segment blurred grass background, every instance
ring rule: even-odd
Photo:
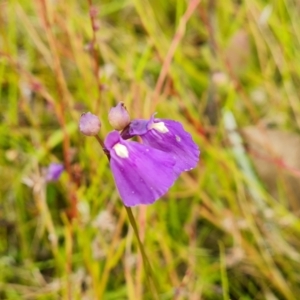
[[[2,0],[0,4],[0,277],[0,299],[154,299],[146,287],[144,270],[136,239],[116,190],[106,157],[95,140],[80,135],[77,123],[82,112],[91,111],[102,119],[102,138],[111,130],[107,120],[108,109],[119,101],[124,101],[133,118],[148,118],[156,110],[158,117],[179,120],[201,148],[201,161],[193,171],[183,174],[167,194],[153,205],[134,209],[142,240],[152,265],[158,286],[159,299],[299,299],[300,289],[300,223],[298,217],[300,205],[299,191],[289,189],[290,180],[299,187],[300,143],[288,142],[298,140],[300,121],[299,85],[300,61],[300,6],[297,0],[188,1],[180,0],[130,0],[94,1]],[[256,136],[273,132],[281,151],[279,155],[258,157],[259,146],[243,137],[246,129]],[[66,169],[58,182],[45,184],[44,171],[50,162],[62,162]],[[256,167],[268,161],[268,172],[258,172]],[[277,148],[263,135],[262,139],[275,153]],[[292,140],[280,138],[287,132]]]

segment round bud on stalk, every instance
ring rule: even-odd
[[[89,112],[82,114],[79,123],[79,128],[82,134],[89,136],[93,136],[97,135],[100,130],[101,126],[101,123],[98,117]]]
[[[109,111],[108,118],[109,122],[114,129],[119,130],[123,130],[126,126],[130,124],[130,117],[128,112],[124,104],[125,103],[119,102],[116,107],[111,108],[110,113]]]

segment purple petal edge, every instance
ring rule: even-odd
[[[165,119],[154,119],[153,115],[149,121],[143,120],[135,120],[132,128],[128,131],[133,135],[140,135],[143,141],[143,143],[152,147],[168,153],[175,159],[176,163],[174,167],[174,171],[178,174],[184,171],[192,170],[197,164],[199,160],[200,151],[198,147],[193,140],[190,134],[184,130],[183,126],[179,122],[171,120]],[[162,121],[168,130],[168,132],[162,133],[154,129],[151,129],[151,125],[154,123],[158,123]]]

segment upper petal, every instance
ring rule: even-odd
[[[148,120],[140,119],[134,119],[136,120],[132,120],[128,127],[127,127],[122,131],[121,135],[123,139],[129,139],[135,136],[145,134],[148,130],[147,126],[149,121]]]

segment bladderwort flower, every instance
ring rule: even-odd
[[[143,139],[143,144],[168,153],[175,161],[174,171],[179,175],[182,171],[188,171],[192,169],[196,166],[199,159],[200,152],[198,147],[193,140],[190,134],[185,131],[181,123],[172,120],[164,119],[156,119],[153,114],[150,120],[139,119],[133,120],[130,124],[122,133],[122,137],[125,139],[135,136],[139,136]]]
[[[137,119],[130,122],[129,114],[121,103],[110,115],[110,123],[116,130],[109,133],[103,143],[97,135],[95,135],[109,159],[111,168],[117,189],[125,206],[129,207],[144,204],[150,204],[154,202],[167,192],[181,173],[190,170],[196,166],[199,159],[200,152],[198,147],[194,142],[190,134],[185,131],[183,127],[179,122],[171,120],[154,118],[154,115],[148,120]],[[91,114],[84,114],[80,120],[80,128],[82,128],[82,122],[86,125],[84,134],[94,130],[88,126],[93,127],[93,123],[88,120],[92,117],[94,121],[97,117]],[[128,139],[139,135],[143,141],[143,144]]]
[[[45,178],[47,182],[57,181],[64,170],[64,166],[62,164],[58,163],[51,163],[48,167],[46,171],[46,173]]]

